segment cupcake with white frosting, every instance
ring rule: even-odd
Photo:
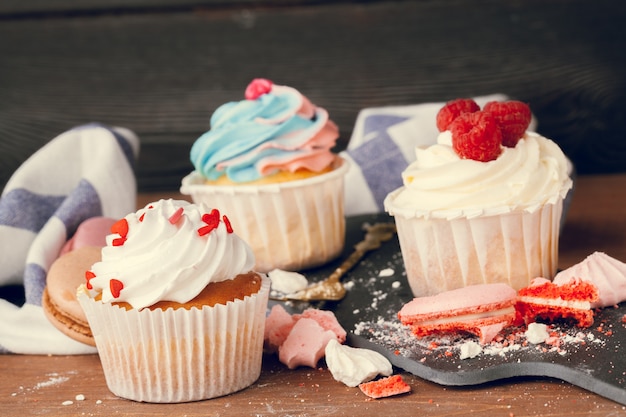
[[[564,198],[572,186],[567,158],[554,142],[536,133],[526,131],[530,118],[530,110],[521,102],[493,102],[480,109],[467,98],[447,103],[438,116],[439,136],[435,145],[416,149],[416,160],[403,173],[403,186],[390,193],[384,201],[386,210],[394,216],[409,283],[415,296],[426,296],[470,285],[499,282],[506,283],[516,289],[524,288],[537,276],[553,278],[557,269],[559,229]]]
[[[253,271],[254,256],[249,246],[236,235],[228,217],[215,209],[178,200],[160,200],[126,216],[115,224],[102,251],[102,260],[94,264],[86,274],[86,283],[78,288],[78,299],[85,312],[96,343],[109,389],[118,396],[138,401],[168,403],[201,400],[228,394],[251,385],[260,376],[265,315],[269,291],[269,278]]]

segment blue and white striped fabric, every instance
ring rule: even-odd
[[[415,147],[420,146],[427,146],[435,143],[439,132],[436,127],[436,115],[444,102],[399,106],[394,106],[363,109],[358,115],[348,147],[341,155],[352,163],[346,177],[345,198],[345,215],[353,215],[383,212],[383,201],[388,193],[402,185],[401,173],[415,158]],[[499,94],[473,98],[481,108],[486,102],[508,100],[507,96]]]
[[[0,285],[24,284],[26,303],[21,307],[0,298],[0,353],[51,354],[77,354],[95,352],[95,348],[79,343],[64,335],[50,324],[43,314],[41,300],[48,270],[66,241],[82,221],[93,216],[122,217],[136,208],[136,183],[133,169],[139,150],[139,139],[127,129],[96,124],[87,124],[67,131],[52,140],[35,153],[13,174],[0,197]]]

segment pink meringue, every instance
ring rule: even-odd
[[[561,285],[569,282],[571,278],[576,278],[593,283],[598,288],[599,294],[598,300],[592,303],[592,308],[597,308],[613,306],[618,304],[623,301],[626,301],[626,264],[602,252],[594,252],[581,262],[570,267],[558,273],[552,281],[556,284]]]

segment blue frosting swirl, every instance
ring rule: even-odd
[[[312,151],[319,152],[319,148],[308,142],[329,123],[325,110],[313,106],[314,110],[313,117],[305,117],[300,110],[305,99],[297,90],[287,87],[275,87],[270,92],[263,94],[256,99],[225,103],[215,110],[211,118],[211,129],[200,136],[191,147],[190,158],[195,170],[210,180],[215,180],[226,174],[230,180],[237,182],[253,181],[268,175],[261,170],[268,162],[279,163],[301,158]]]

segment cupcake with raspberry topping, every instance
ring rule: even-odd
[[[108,387],[117,396],[138,401],[165,403],[183,402],[207,399],[228,394],[251,385],[260,376],[263,342],[263,333],[269,290],[269,278],[253,271],[254,256],[249,246],[233,232],[233,226],[226,215],[208,207],[175,200],[160,200],[126,216],[114,225],[102,251],[102,259],[86,271],[86,282],[78,288],[77,297],[87,317],[101,361]]]
[[[390,193],[384,201],[385,209],[395,218],[400,245],[409,283],[415,296],[426,296],[470,285],[503,282],[517,289],[525,287],[537,276],[553,277],[557,268],[559,228],[564,198],[572,186],[569,162],[559,147],[552,141],[527,129],[532,115],[528,106],[518,101],[489,102],[481,110],[472,99],[458,99],[447,103],[438,113],[436,122],[440,133],[435,145],[416,149],[416,160],[403,171],[403,186]]]
[[[256,257],[256,271],[267,272],[273,269],[299,270],[324,264],[339,255],[343,248],[345,231],[343,186],[348,163],[332,151],[340,132],[325,109],[315,105],[293,87],[277,85],[266,79],[255,79],[247,87],[244,100],[226,103],[217,108],[210,119],[211,129],[199,137],[191,147],[190,158],[195,170],[183,179],[180,191],[196,202],[204,201],[228,213],[238,227],[238,232],[252,247]]]

